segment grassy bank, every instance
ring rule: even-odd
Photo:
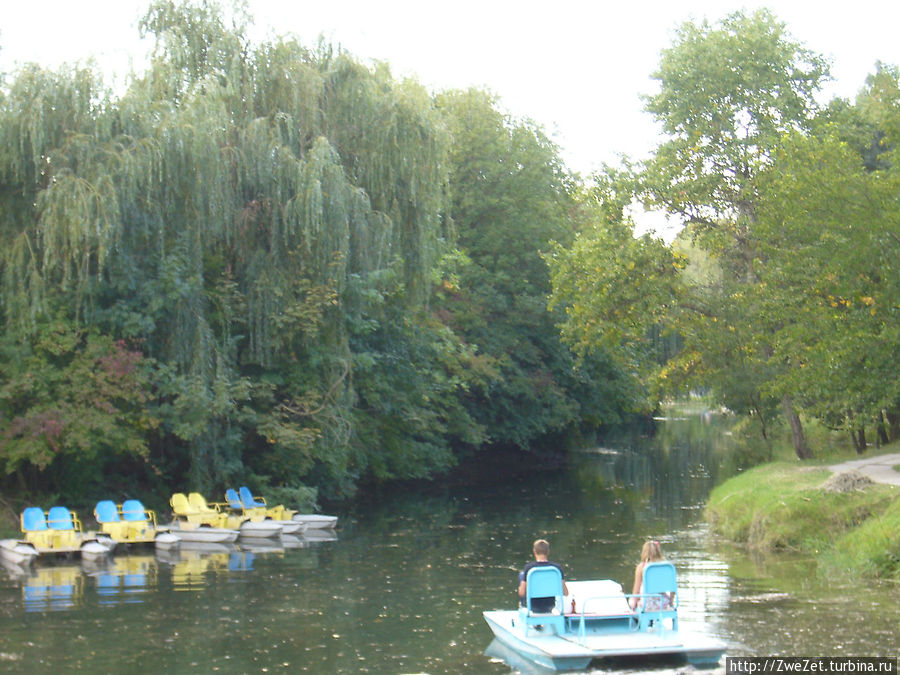
[[[823,484],[832,474],[827,468],[802,466],[788,462],[775,462],[753,468],[727,481],[713,490],[706,508],[706,517],[713,530],[726,538],[762,551],[791,550],[815,556],[821,571],[846,573],[850,575],[900,579],[900,489],[886,485],[872,485],[862,490],[831,492],[823,489]]]

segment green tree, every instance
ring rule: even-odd
[[[714,257],[723,272],[714,286],[694,286],[690,302],[683,302],[681,308],[698,310],[681,315],[681,329],[689,348],[684,353],[700,365],[695,372],[712,383],[725,401],[745,400],[740,408],[758,414],[765,434],[764,410],[771,409],[764,385],[773,372],[792,366],[776,359],[769,335],[791,317],[779,312],[760,313],[758,263],[761,257],[757,237],[760,173],[772,164],[774,151],[783,133],[809,128],[815,109],[814,95],[828,72],[826,62],[792,39],[781,22],[765,9],[749,14],[739,13],[728,16],[717,25],[686,23],[678,32],[674,45],[663,51],[656,78],[661,90],[647,99],[647,109],[660,121],[669,138],[660,145],[644,169],[644,198],[683,218],[696,245]],[[791,428],[795,449],[800,458],[811,455],[792,399],[797,392],[785,391],[779,403]],[[755,374],[753,386],[748,388],[748,373]]]
[[[89,71],[24,69],[6,86],[0,114],[0,135],[6,142],[0,155],[4,329],[10,340],[23,340],[51,315],[73,332],[89,329],[114,340],[128,339],[158,364],[151,385],[161,425],[151,445],[170,483],[212,491],[251,472],[262,481],[297,486],[313,480],[338,495],[353,489],[355,478],[368,470],[383,444],[356,442],[354,351],[372,352],[374,346],[352,340],[354,316],[373,317],[388,290],[401,311],[422,311],[427,300],[433,263],[442,237],[447,137],[430,95],[415,82],[394,80],[386,66],[367,67],[324,44],[312,51],[289,39],[253,46],[244,35],[249,18],[238,12],[231,26],[215,2],[176,3],[152,2],[140,29],[157,40],[152,63],[119,100],[113,100]],[[410,463],[409,475],[423,475],[427,456]],[[444,468],[447,458],[435,452],[433,467]],[[402,464],[394,464],[394,476],[407,476]]]
[[[900,236],[897,170],[893,168],[897,118],[898,84],[897,70],[878,69],[852,107],[835,105],[815,135],[791,134],[784,142],[761,183],[763,205],[757,234],[765,255],[766,300],[795,319],[784,323],[772,338],[779,354],[796,367],[780,372],[771,384],[775,391],[802,391],[804,406],[831,426],[851,430],[859,452],[866,448],[865,425],[883,426],[884,415],[896,420],[900,395],[893,372],[898,355],[897,326],[893,316],[900,300],[895,259]]]

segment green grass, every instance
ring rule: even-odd
[[[713,490],[707,505],[705,515],[713,530],[726,538],[761,551],[793,551],[825,557],[829,564],[857,575],[900,577],[900,544],[896,542],[900,526],[900,489],[885,485],[874,485],[865,490],[842,493],[826,492],[819,488],[832,473],[826,468],[802,466],[795,462],[774,462],[753,468],[727,481]]]
[[[900,578],[900,499],[894,499],[885,511],[878,516],[869,519],[858,527],[849,531],[836,541],[834,548],[825,556],[823,563],[829,568],[849,572],[859,571],[863,576],[889,578]]]

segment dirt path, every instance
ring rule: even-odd
[[[856,469],[876,482],[892,484],[900,486],[900,473],[892,468],[900,464],[900,453],[895,453],[848,461],[840,464],[830,465],[829,469],[836,473],[847,471],[851,469]]]

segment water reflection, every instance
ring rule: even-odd
[[[51,567],[40,567],[29,571],[23,578],[22,593],[25,612],[53,612],[72,609],[81,601],[84,589],[84,574],[80,565],[59,565]]]
[[[132,554],[110,560],[104,569],[90,574],[95,581],[100,604],[105,605],[124,603],[135,603],[143,601],[141,596],[156,586],[157,561],[153,555]]]
[[[485,674],[520,672],[520,665],[486,653],[493,637],[480,612],[515,607],[518,570],[529,560],[532,540],[545,536],[570,579],[611,578],[629,589],[643,540],[657,538],[679,572],[681,622],[698,625],[728,643],[728,655],[883,654],[897,646],[900,604],[884,602],[897,589],[871,583],[850,586],[817,577],[814,560],[754,557],[709,535],[700,508],[714,482],[720,478],[721,450],[714,440],[717,418],[666,421],[655,439],[637,435],[579,455],[566,470],[512,478],[502,476],[492,486],[436,486],[417,492],[379,494],[342,518],[340,541],[283,538],[282,548],[228,547],[160,552],[131,569],[117,565],[129,556],[115,556],[116,568],[87,570],[76,564],[56,580],[38,561],[31,584],[44,588],[23,612],[27,575],[0,574],[0,669],[20,672],[88,670],[117,673],[124,662],[152,664],[157,672],[259,673],[265,670],[337,674],[378,673]],[[678,666],[631,664],[631,671],[674,674]],[[144,592],[128,593],[127,574],[144,575]],[[79,635],[78,651],[62,645],[58,635]],[[101,596],[98,571],[117,577]],[[137,633],[145,638],[138,647],[129,638]]]

